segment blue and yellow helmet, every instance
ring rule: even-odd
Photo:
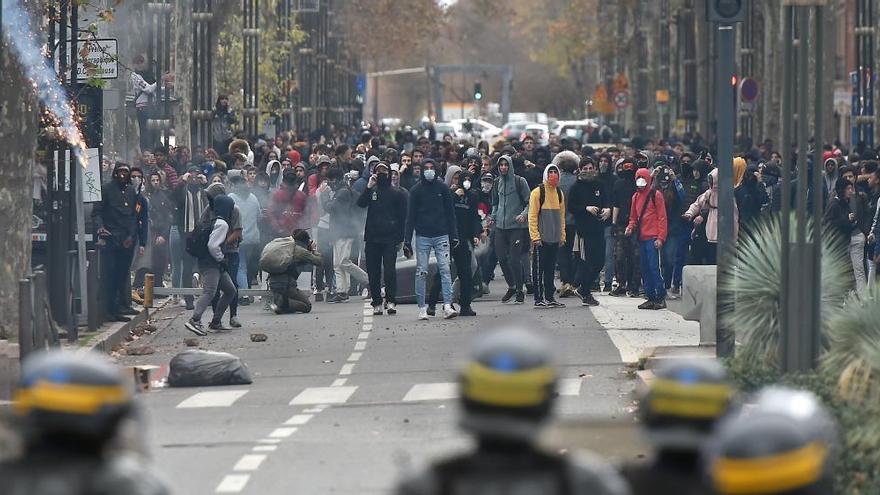
[[[131,409],[132,397],[125,384],[120,370],[106,356],[92,352],[72,352],[54,350],[31,355],[25,361],[19,386],[14,395],[13,409],[33,434],[60,434],[90,438],[106,438],[114,434],[120,421]]]
[[[492,332],[477,342],[470,361],[459,375],[464,414],[461,424],[464,428],[480,436],[532,438],[550,412],[556,392],[557,372],[551,361],[549,347],[543,338],[521,328]]]

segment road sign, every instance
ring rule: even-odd
[[[597,87],[595,92],[593,96],[593,101],[598,104],[600,104],[607,101],[608,97],[606,88],[604,84],[597,85]]]
[[[117,39],[82,40],[77,41],[78,56],[77,63],[77,81],[86,81],[93,78],[98,79],[118,79],[118,56]],[[60,59],[59,55],[60,43],[55,48],[56,54],[55,58],[56,72],[60,70]],[[72,47],[71,43],[67,41],[68,64],[70,60],[70,51]]]
[[[614,104],[616,108],[621,109],[626,108],[629,104],[629,91],[623,90],[617,91],[614,95]]]
[[[357,92],[360,94],[364,94],[364,93],[366,89],[366,75],[364,74],[358,74],[356,80],[356,84]]]
[[[664,104],[668,103],[670,98],[669,91],[664,89],[660,89],[662,90],[656,90],[656,94],[655,98],[657,103],[661,103]]]
[[[739,89],[741,101],[751,103],[757,100],[759,93],[759,83],[753,78],[747,77],[742,79]]]
[[[615,94],[629,89],[629,82],[627,76],[623,73],[619,73],[616,77],[613,84],[613,90]]]

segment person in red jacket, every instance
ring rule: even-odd
[[[643,283],[648,300],[638,308],[654,310],[666,308],[666,292],[660,269],[660,252],[667,237],[667,220],[666,209],[663,194],[652,188],[652,178],[648,169],[643,168],[636,171],[636,181],[637,191],[632,197],[630,220],[625,232],[627,236],[636,235],[639,247],[640,261]]]
[[[289,169],[284,172],[281,186],[272,193],[267,215],[275,237],[286,237],[291,235],[294,230],[302,228],[307,201],[307,197],[305,193],[299,190],[296,173],[293,169]]]

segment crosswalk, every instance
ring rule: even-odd
[[[370,385],[362,386],[346,386],[311,387],[300,390],[291,398],[280,401],[277,405],[303,406],[326,405],[336,405],[349,403],[360,404],[367,404],[371,402]],[[174,406],[178,409],[225,408],[247,402],[245,398],[250,391],[246,390],[197,391]],[[458,385],[452,382],[438,382],[436,383],[419,383],[409,386],[397,402],[410,403],[456,400],[459,396]],[[581,393],[583,380],[580,378],[560,379],[557,389],[559,395],[565,397],[578,397]],[[374,388],[383,384],[372,384]]]

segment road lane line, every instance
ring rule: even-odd
[[[198,408],[221,407],[229,407],[248,392],[247,390],[229,390],[227,391],[222,391],[200,392],[193,395],[179,403],[175,408]]]
[[[285,438],[289,437],[298,430],[296,427],[290,427],[286,428],[282,427],[283,428],[277,428],[270,433],[268,437],[280,439],[281,438]]]
[[[360,341],[357,341],[354,347],[355,352],[356,351],[361,351],[365,350],[367,343],[367,342],[363,340],[358,340]]]
[[[348,361],[354,362],[359,361],[362,355],[362,353],[358,352],[354,352],[349,356]]]
[[[425,384],[417,384],[411,387],[403,399],[404,402],[440,400],[446,400],[458,398],[458,385],[455,383],[427,383]]]
[[[281,440],[280,439],[272,438],[266,438],[258,440],[258,443],[265,444],[277,444],[281,442]]]
[[[352,372],[355,365],[352,363],[348,363],[343,365],[340,371],[339,375],[350,375]]]
[[[277,445],[256,445],[258,446],[254,446],[252,450],[256,452],[272,452],[276,450],[277,450]]]
[[[363,320],[363,324],[372,324],[373,322],[373,316],[371,315],[367,316],[364,316]]]
[[[267,457],[265,454],[247,454],[242,456],[233,468],[234,471],[256,471]]]
[[[372,330],[374,325],[365,323],[365,324],[362,325],[363,330],[367,332]]]
[[[366,316],[372,315],[372,309],[364,309],[363,311],[363,315]]]
[[[582,378],[574,378],[570,379],[560,379],[557,389],[560,396],[579,396],[581,388],[582,382]]]
[[[315,416],[312,414],[299,414],[293,416],[284,423],[284,425],[289,426],[299,426],[304,425]]]
[[[238,493],[243,490],[249,480],[250,475],[234,474],[236,475],[226,475],[214,491],[217,493]]]
[[[348,386],[346,387],[315,387],[306,389],[293,399],[291,400],[290,405],[330,404],[338,404],[345,403],[357,389],[357,386]]]
[[[357,340],[365,340],[369,339],[370,333],[369,331],[365,331],[360,333]]]
[[[340,378],[340,379],[333,380],[335,381],[331,384],[331,387],[340,387],[344,386],[347,382],[347,379],[343,378]]]

